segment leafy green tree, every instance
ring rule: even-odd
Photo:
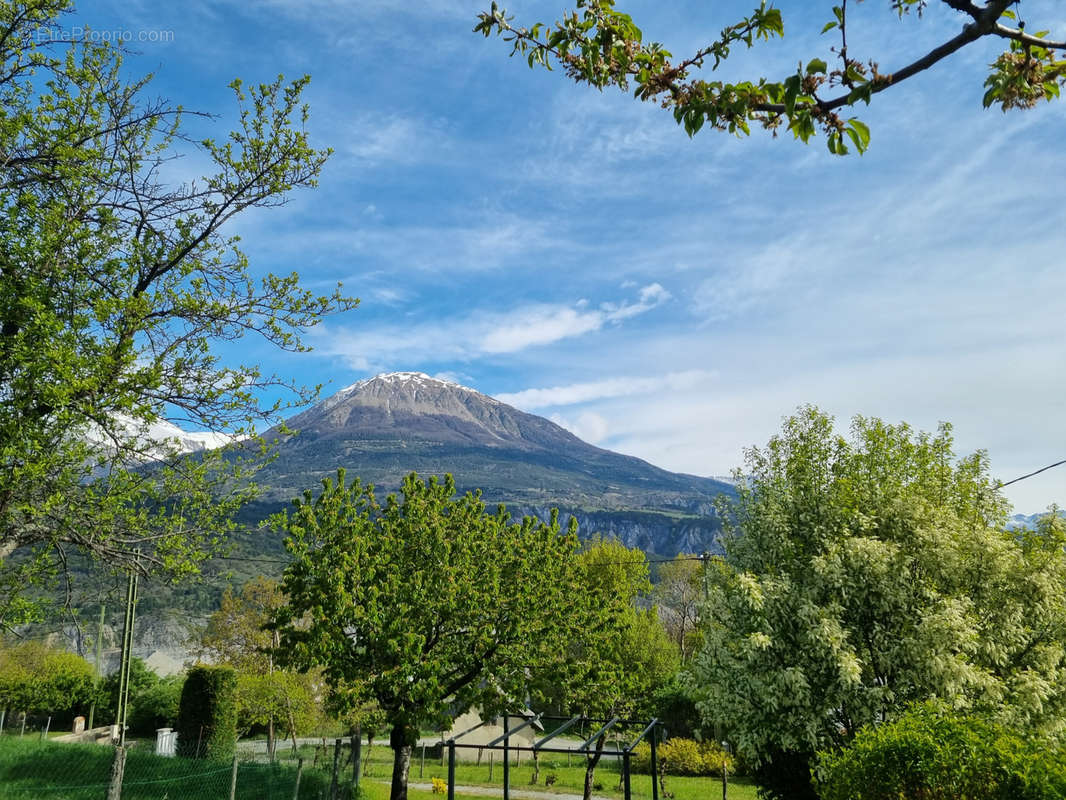
[[[230,586],[224,589],[218,610],[210,615],[199,640],[198,654],[200,658],[216,663],[227,663],[241,671],[252,672],[266,672],[273,668],[276,634],[266,627],[278,609],[285,605],[285,597],[277,581],[260,576],[244,584],[236,595]]]
[[[286,601],[278,581],[259,576],[243,585],[238,595],[228,586],[223,592],[219,609],[209,617],[199,642],[199,656],[211,662],[230,665],[238,671],[238,725],[244,732],[257,725],[267,726],[268,752],[273,755],[276,749],[275,720],[292,737],[294,749],[298,735],[316,726],[322,715],[314,687],[317,674],[301,674],[279,669],[276,663],[278,631],[268,629],[268,624]]]
[[[284,350],[304,350],[301,333],[331,311],[351,308],[355,302],[337,291],[321,296],[303,289],[296,274],[254,277],[235,237],[224,234],[226,224],[245,210],[281,205],[292,190],[314,185],[328,152],[311,148],[304,128],[309,112],[300,99],[307,77],[286,85],[281,79],[247,89],[233,81],[240,123],[224,140],[189,141],[180,109],[148,96],[148,78],[128,81],[119,52],[103,41],[65,41],[60,32],[69,0],[0,3],[0,161],[0,476],[0,585],[8,594],[0,606],[0,627],[18,624],[32,614],[19,590],[65,572],[79,556],[111,568],[185,577],[218,545],[233,513],[253,492],[238,477],[248,472],[249,462],[217,455],[183,458],[176,441],[157,429],[165,420],[240,436],[278,409],[259,402],[263,389],[289,386],[293,403],[304,403],[316,394],[278,376],[261,374],[257,366],[225,364],[212,345],[255,335]],[[195,146],[213,163],[213,172],[193,183],[168,185],[163,178],[170,161]],[[245,456],[257,463],[256,448],[244,447]],[[130,471],[130,466],[146,461],[153,469]]]
[[[862,726],[895,718],[909,703],[937,696],[956,709],[985,711],[1002,723],[1054,735],[1066,730],[1066,529],[1057,515],[1047,517],[1036,531],[1003,531],[1007,506],[990,477],[984,452],[956,460],[947,424],[933,435],[856,416],[848,438],[834,434],[832,419],[809,406],[790,418],[765,448],[748,450],[735,504],[722,512],[728,521],[725,562],[713,562],[703,623],[704,645],[690,668],[705,717],[722,723],[743,756],[759,767],[759,778],[782,797],[813,797],[809,776],[814,752],[846,745]]]
[[[178,716],[180,700],[185,678],[184,673],[160,677],[155,683],[140,690],[135,698],[131,698],[131,707],[128,718],[130,732],[144,736],[154,736],[157,729],[163,727],[175,727]]]
[[[594,718],[630,717],[651,712],[655,688],[669,681],[679,667],[678,650],[663,627],[655,608],[638,608],[638,602],[646,600],[651,588],[647,559],[641,551],[627,548],[615,539],[593,538],[579,558],[579,583],[581,596],[596,611],[598,622],[572,638],[563,651],[555,672],[545,673],[551,683],[553,702],[567,712]],[[586,759],[584,798],[589,800],[594,788],[596,769],[607,741],[604,735],[599,737]]]
[[[678,647],[682,662],[687,661],[691,655],[694,644],[698,645],[699,608],[703,598],[703,569],[697,557],[693,555],[680,554],[677,560],[659,565],[658,580],[652,588],[651,596],[658,606],[659,612],[667,631]]]
[[[285,570],[282,587],[290,601],[277,616],[283,650],[298,668],[321,667],[337,701],[353,710],[374,700],[386,717],[394,755],[391,800],[405,800],[411,751],[422,721],[441,721],[446,715],[477,705],[491,715],[524,703],[531,677],[553,662],[566,642],[590,625],[578,592],[575,525],[563,535],[554,516],[549,524],[529,517],[515,524],[502,506],[490,515],[476,493],[456,498],[453,478],[422,480],[413,474],[404,479],[400,497],[392,495],[379,504],[371,486],[346,485],[342,470],[336,482],[327,480],[317,499],[308,491],[282,519],[293,561]]]
[[[268,749],[271,754],[275,749],[275,724],[292,739],[294,749],[298,746],[296,738],[315,729],[323,720],[322,710],[316,696],[321,687],[316,687],[316,674],[278,670],[265,673],[239,672],[237,678],[237,705],[238,729],[245,733],[255,726],[266,726],[269,732]]]
[[[983,4],[966,0],[890,0],[891,11],[902,17],[912,12],[930,17],[930,4],[951,11],[963,23],[962,30],[905,63],[883,72],[878,54],[856,50],[854,31],[849,48],[848,0],[824,8],[825,23],[822,33],[833,37],[826,51],[799,64],[794,72],[777,80],[760,77],[731,82],[713,78],[734,50],[785,35],[782,11],[762,1],[748,16],[722,29],[718,38],[679,59],[657,42],[646,43],[631,16],[616,9],[614,0],[577,0],[576,7],[551,27],[540,22],[528,28],[516,26],[494,0],[474,29],[487,37],[496,32],[512,44],[512,54],[524,55],[530,67],[560,65],[570,79],[602,89],[611,85],[669,109],[691,137],[704,126],[738,135],[749,133],[753,124],[775,132],[783,128],[805,143],[821,132],[831,153],[846,155],[849,142],[861,153],[868,147],[870,135],[866,124],[845,114],[858,103],[869,104],[874,96],[918,74],[973,43],[988,38],[1001,40],[1008,48],[995,60],[985,81],[984,106],[999,105],[1002,109],[1027,108],[1057,97],[1066,78],[1065,41],[1048,40],[1046,31],[1018,19],[1017,0],[989,0]]]
[[[130,661],[129,680],[129,699],[131,710],[128,716],[133,717],[133,709],[137,707],[142,695],[153,690],[161,679],[140,657],[132,657]],[[101,700],[97,708],[97,717],[103,723],[115,722],[119,703],[119,693],[121,678],[120,670],[116,670],[105,677],[100,683]]]
[[[51,712],[87,709],[95,695],[93,669],[89,663],[75,654],[49,647],[39,642],[25,642],[9,648],[0,648],[0,707],[22,712]]]

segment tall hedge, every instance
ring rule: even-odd
[[[177,724],[179,754],[188,757],[227,759],[233,757],[237,735],[237,674],[231,667],[199,665],[190,669],[182,689]]]

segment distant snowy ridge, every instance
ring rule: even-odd
[[[437,390],[444,389],[457,390],[484,397],[495,402],[494,398],[489,398],[476,390],[449,380],[433,377],[421,372],[394,372],[380,374],[356,382],[341,389],[318,404],[318,408],[327,411],[343,403],[348,397],[376,386],[384,388],[402,388],[415,395],[420,390]]]
[[[135,448],[142,451],[147,461],[162,458],[169,455],[195,453],[219,448],[237,442],[241,438],[229,434],[207,431],[186,431],[168,420],[159,420],[149,423],[122,416],[117,420],[128,442]],[[89,429],[86,438],[92,443],[106,446],[110,443],[107,437],[98,429]]]
[[[1015,514],[1010,517],[1007,523],[1008,529],[1023,529],[1034,530],[1039,519],[1050,513],[1046,511],[1040,513],[1028,515],[1020,514]],[[1059,517],[1066,519],[1066,509],[1060,509],[1058,512]]]

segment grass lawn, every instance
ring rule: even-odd
[[[540,773],[537,785],[532,784],[533,767],[529,753],[521,753],[521,764],[516,768],[512,754],[509,784],[513,790],[525,790],[561,794],[581,794],[584,783],[584,759],[575,753],[568,764],[567,754],[547,753],[540,756]],[[456,785],[461,786],[499,787],[502,796],[503,769],[499,760],[501,753],[494,753],[490,776],[489,753],[484,752],[481,763],[459,761],[456,766]],[[372,749],[364,783],[370,800],[387,800],[392,768],[392,751],[385,745],[376,743]],[[678,800],[716,800],[722,796],[721,778],[666,777],[666,789]],[[625,796],[620,784],[620,766],[617,760],[603,757],[596,771],[596,782],[603,787],[594,791],[596,795],[621,800]],[[428,757],[422,764],[420,747],[413,754],[409,778],[410,783],[430,783],[434,777],[447,781],[447,765]],[[728,784],[728,800],[756,800],[755,787],[745,778],[730,778]],[[652,800],[651,775],[631,773],[631,796],[640,800]],[[315,748],[305,747],[299,754],[308,766],[315,761]],[[320,749],[317,762],[331,761],[332,755]],[[279,748],[278,756],[287,764],[292,757],[289,752]],[[459,756],[474,757],[476,750],[456,751]],[[551,773],[557,778],[551,787],[545,786],[545,779]],[[347,765],[342,774],[347,778],[351,773],[351,766]],[[417,798],[433,797],[427,792],[418,792]],[[417,797],[413,789],[410,797]]]
[[[62,744],[3,735],[0,739],[0,800],[101,800],[106,796],[114,755],[112,747],[97,745]],[[189,759],[156,757],[149,747],[130,749],[127,759],[122,794],[123,800],[158,800],[165,797],[183,800],[228,800],[232,777],[232,764]],[[291,800],[297,771],[289,766],[242,763],[238,769],[236,799],[241,800]],[[301,778],[299,798],[317,800],[323,790],[328,790],[328,776],[321,772],[305,771]]]

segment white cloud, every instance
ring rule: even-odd
[[[583,441],[596,444],[604,440],[608,434],[608,421],[602,416],[594,412],[583,412],[575,418],[569,419],[557,414],[553,414],[548,418],[556,424],[568,430]]]
[[[688,390],[705,384],[715,379],[716,373],[712,371],[694,369],[657,376],[633,377],[619,377],[554,387],[529,389],[514,393],[496,394],[496,400],[527,410],[578,404],[621,397]]]
[[[640,289],[638,302],[617,304],[603,303],[599,309],[588,311],[580,301],[573,307],[534,306],[509,315],[488,331],[480,344],[480,351],[487,353],[509,353],[519,351],[531,346],[548,344],[598,330],[608,323],[616,323],[643,314],[670,299],[671,294],[656,282]]]
[[[399,361],[408,366],[449,358],[466,360],[483,355],[513,354],[528,349],[582,336],[648,312],[669,299],[670,293],[658,284],[651,284],[640,290],[638,301],[618,304],[604,303],[597,310],[556,304],[528,304],[504,313],[479,311],[460,319],[440,319],[430,322],[368,329],[365,325],[352,329],[335,329],[325,325],[313,330],[316,352],[330,356],[341,356],[355,369],[363,371],[385,369]]]

